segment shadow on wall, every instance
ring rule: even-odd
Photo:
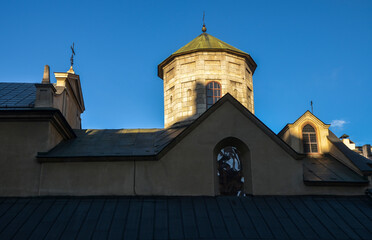
[[[190,124],[207,110],[206,87],[207,86],[199,82],[196,82],[194,90],[188,89],[189,90],[183,89],[182,88],[182,92],[187,96],[187,102],[182,102],[182,110],[180,114],[182,114],[186,112],[192,111],[192,114],[185,117],[179,117],[177,121],[170,126],[168,127],[171,128],[178,127],[188,125]]]

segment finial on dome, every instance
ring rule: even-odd
[[[204,21],[205,17],[205,12],[203,12],[203,23],[202,32],[206,32],[207,30],[205,24],[205,19]]]

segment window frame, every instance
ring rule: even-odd
[[[206,95],[206,108],[208,109],[220,99],[222,98],[222,88],[221,83],[220,83],[217,81],[208,81],[205,87]],[[214,88],[214,84],[213,84],[213,88],[211,89],[208,87],[210,83],[217,83],[219,87],[219,90],[218,88]],[[216,93],[213,91],[218,90],[220,91],[220,95],[218,96],[213,94]],[[208,104],[208,98],[212,97],[212,104]],[[208,95],[208,90],[212,90],[212,96],[209,96]]]
[[[302,147],[303,153],[308,154],[319,154],[320,152],[320,147],[318,133],[317,128],[311,123],[307,122],[303,124],[301,128],[301,135]],[[305,149],[304,144],[305,146],[304,138],[304,134],[307,134],[309,141],[307,144],[309,144],[309,148],[310,150],[309,152],[305,152]],[[308,125],[311,126],[314,130],[314,132],[304,132],[304,128]],[[312,134],[310,133],[315,134],[316,141],[315,142],[311,142],[310,134]],[[315,152],[312,151],[312,145],[316,145],[317,149],[317,151]]]

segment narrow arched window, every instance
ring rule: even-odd
[[[208,83],[206,88],[207,98],[207,109],[209,108],[216,102],[221,98],[221,85],[217,82],[212,82]]]
[[[239,152],[236,147],[231,146],[227,146],[220,150],[217,157],[217,175],[219,179],[219,190],[221,195],[239,195],[243,194],[243,189],[244,179],[242,171],[242,166],[241,161],[239,156]]]
[[[315,130],[311,125],[307,124],[308,125],[304,126],[302,130],[303,144],[304,153],[317,153],[318,151],[318,147],[316,134]]]

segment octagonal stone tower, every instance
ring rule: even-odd
[[[203,27],[203,33],[174,53],[158,65],[158,75],[164,82],[164,116],[165,128],[177,124],[190,123],[198,117],[210,107],[214,102],[227,93],[229,93],[234,97],[249,110],[254,114],[253,85],[252,76],[257,66],[250,55],[206,33]],[[214,86],[215,82],[219,90],[214,89],[207,91],[207,86]],[[211,99],[210,94],[214,95]]]

